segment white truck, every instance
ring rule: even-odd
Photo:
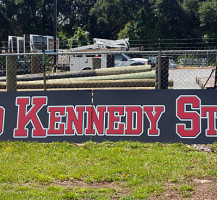
[[[112,67],[115,65],[111,58],[111,54],[112,54],[111,50],[117,51],[124,50],[128,50],[129,48],[129,38],[117,40],[111,40],[95,38],[93,40],[94,43],[92,45],[88,45],[80,47],[73,48],[68,50],[59,50],[59,53],[63,53],[58,55],[58,65],[61,66],[68,66],[70,67],[70,71],[79,71],[87,69],[91,69],[93,66],[93,60],[99,59],[98,60],[99,68],[105,68],[109,66]],[[103,54],[99,52],[101,52],[106,52]],[[108,52],[108,54],[105,53]],[[80,54],[78,53],[81,52]]]
[[[117,51],[129,50],[129,38],[117,40],[111,40],[95,38],[93,40],[94,44],[90,45],[74,48],[67,50],[59,50],[59,52],[64,54],[58,55],[58,65],[62,66],[66,65],[70,67],[70,71],[80,71],[86,69],[91,69],[93,66],[93,61],[96,57],[100,60],[99,63],[99,68],[102,68],[118,66],[143,65],[145,65],[150,64],[150,60],[145,58],[130,58],[128,55],[124,54],[117,54]],[[112,51],[116,51],[116,54],[112,54]],[[104,52],[104,54],[103,54],[99,52]],[[81,52],[81,54],[78,53]]]
[[[86,70],[94,68],[106,68],[107,66],[107,58],[106,54],[102,54],[99,58],[98,55],[91,55],[81,54],[83,55],[75,56],[70,56],[69,59],[70,67],[70,71],[77,71]],[[94,67],[94,59],[98,59],[98,65]]]
[[[115,55],[115,66],[126,66],[141,65],[146,65],[150,64],[150,60],[145,58],[129,58],[131,57],[125,54],[117,54],[119,55]]]
[[[95,53],[97,54],[87,55],[89,54],[76,55],[72,55],[69,57],[70,71],[77,71],[89,69],[93,68],[94,64],[94,62],[93,64],[94,59],[99,59],[98,65],[95,67],[100,68],[104,68],[108,67],[109,64],[111,66],[109,67],[114,67],[139,65],[146,65],[150,64],[150,60],[145,58],[130,58],[128,55],[124,54],[116,54],[111,57],[112,54],[109,55],[105,54],[99,54]]]

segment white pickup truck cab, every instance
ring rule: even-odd
[[[140,58],[130,58],[128,55],[124,54],[117,54],[119,55],[115,55],[115,66],[126,66],[141,65],[148,65],[150,61],[148,60],[150,59]]]

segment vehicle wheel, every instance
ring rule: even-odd
[[[91,70],[91,68],[90,67],[86,67],[82,69],[82,71],[85,70]]]

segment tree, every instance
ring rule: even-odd
[[[185,22],[183,33],[184,31],[184,36],[187,38],[197,38],[201,37],[200,22],[198,10],[199,10],[199,6],[200,0],[184,0],[181,5],[184,11],[186,19],[186,24]]]
[[[61,31],[58,33],[59,43],[59,47],[60,49],[64,49],[68,47],[68,39],[66,35]]]
[[[2,0],[0,3],[3,8],[4,8],[7,18],[10,19],[9,24],[8,34],[20,36],[26,33],[42,34],[47,35],[53,35],[53,13],[54,15],[52,4],[53,6],[53,0],[43,0],[39,1],[35,0]]]
[[[95,28],[92,26],[92,18],[89,14],[90,10],[94,5],[94,3],[98,0],[73,0],[75,1],[67,0],[61,0],[58,5],[59,17],[59,30],[60,30],[68,37],[69,37],[73,36],[76,30],[80,27],[84,30],[87,30],[89,33],[90,31]]]
[[[96,25],[95,29],[96,29],[95,34],[97,37],[114,39],[117,38],[117,34],[124,28],[127,23],[133,21],[135,15],[141,6],[142,3],[144,3],[144,0],[113,0],[108,1],[106,0],[98,0],[94,5],[94,7],[90,10],[90,14],[94,19],[96,23]]]
[[[217,1],[209,0],[201,3],[199,9],[199,11],[200,25],[202,29],[202,33],[204,37],[208,37],[215,38],[217,37]]]
[[[0,40],[1,42],[6,40],[8,33],[9,27],[10,29],[9,23],[10,25],[10,20],[7,16],[6,11],[5,13],[5,9],[0,3]]]
[[[150,9],[151,5],[148,0],[139,11],[138,11],[135,19],[136,23],[137,30],[137,34],[140,40],[154,39],[153,34],[156,20],[154,14],[153,14],[152,9]]]
[[[60,45],[65,46],[68,42],[68,38],[72,38],[70,45],[81,45],[77,40],[75,36],[86,31],[89,33],[87,40],[97,37],[112,39],[129,37],[131,41],[134,40],[155,40],[158,38],[176,39],[181,38],[200,38],[217,37],[217,1],[213,0],[108,0],[57,0],[58,16],[58,35],[60,38]],[[53,24],[54,22],[54,0],[0,0],[0,40],[7,40],[8,35],[22,36],[24,34],[54,35],[54,30]]]
[[[89,44],[88,34],[89,33],[84,31],[80,28],[82,27],[78,27],[78,28],[75,33],[73,37],[68,40],[68,45],[66,45],[70,48],[81,46],[83,46]]]
[[[138,40],[139,38],[136,31],[136,25],[134,21],[133,22],[129,22],[125,25],[124,29],[121,30],[118,34],[118,39],[130,38],[132,40]]]
[[[153,12],[155,19],[155,26],[153,30],[153,37],[156,38],[180,38],[184,37],[183,30],[183,26],[184,28],[186,23],[185,18],[185,14],[180,4],[177,0],[151,0],[151,4],[153,5]]]

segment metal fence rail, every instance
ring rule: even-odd
[[[202,89],[215,88],[216,76],[216,64],[217,50],[161,50],[160,48],[156,51],[101,51],[101,50],[89,52],[61,52],[55,53],[47,52],[19,54],[0,54],[0,90],[5,91],[36,90],[73,89],[164,89]]]

